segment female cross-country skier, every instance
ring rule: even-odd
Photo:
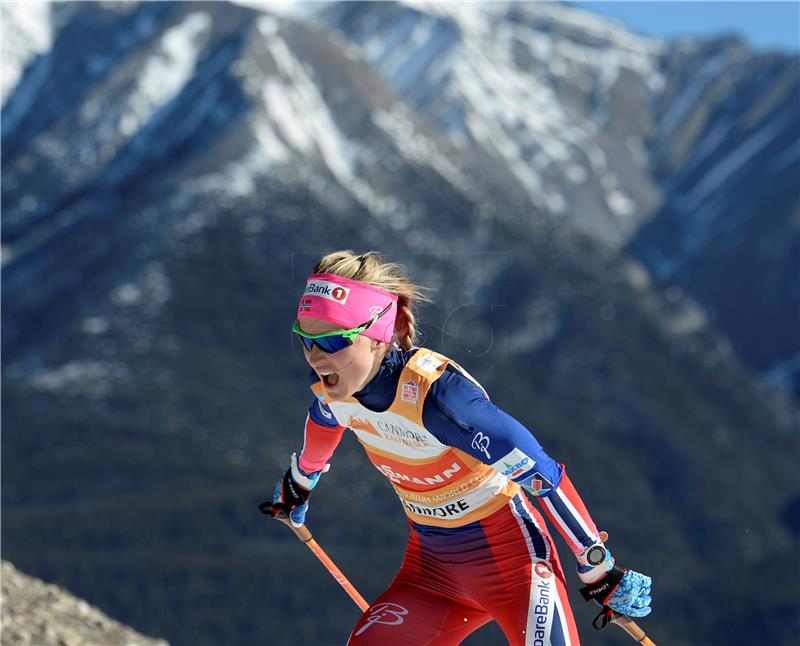
[[[377,470],[390,480],[407,515],[411,533],[402,566],[389,588],[372,603],[353,629],[348,643],[354,646],[448,645],[457,643],[491,619],[498,623],[512,646],[578,645],[579,637],[568,600],[564,572],[544,521],[522,490],[532,495],[574,552],[583,596],[633,618],[649,614],[651,578],[617,566],[562,464],[553,460],[524,425],[494,405],[481,385],[453,360],[431,349],[415,346],[416,329],[412,306],[423,296],[398,264],[385,261],[375,251],[359,255],[339,250],[319,260],[300,300],[294,331],[302,343],[305,358],[311,367],[311,388],[315,396],[305,423],[304,445],[299,456],[292,454],[289,467],[278,483],[273,500],[260,506],[266,514],[287,513],[295,527],[304,523],[309,496],[347,428],[353,431]]]

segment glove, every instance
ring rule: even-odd
[[[644,617],[653,610],[649,607],[652,600],[651,596],[652,578],[632,570],[626,570],[618,587],[606,604],[616,612],[631,617]]]
[[[259,509],[262,513],[275,517],[281,514],[287,514],[294,528],[303,525],[308,507],[308,500],[311,491],[316,485],[321,474],[329,470],[330,465],[326,464],[322,470],[311,473],[306,473],[300,468],[297,460],[296,453],[292,453],[290,466],[277,482],[272,501],[267,501],[260,504]]]
[[[643,617],[651,613],[650,602],[654,599],[649,595],[654,581],[648,576],[623,568],[617,567],[616,562],[611,555],[611,550],[606,549],[606,559],[600,565],[590,566],[579,556],[578,575],[584,583],[589,584],[579,590],[584,599],[597,601],[600,605],[607,606],[617,613],[631,617]]]
[[[609,607],[617,613],[631,617],[643,617],[649,614],[652,610],[649,606],[652,600],[651,596],[652,578],[637,572],[616,566],[615,561],[608,550],[605,561],[599,565],[593,567],[588,565],[578,565],[578,575],[587,585],[579,590],[587,601],[594,600],[600,604]]]

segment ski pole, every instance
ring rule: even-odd
[[[597,630],[601,630],[606,627],[609,622],[613,623],[623,629],[626,633],[643,646],[656,646],[654,642],[648,638],[643,630],[632,620],[627,616],[617,613],[608,606],[604,606],[600,613],[594,619],[592,625]]]
[[[317,557],[337,582],[341,585],[351,598],[362,611],[366,611],[370,604],[365,600],[323,550],[317,543],[306,526],[294,527],[286,514],[279,514],[276,518],[291,528],[295,534]]]

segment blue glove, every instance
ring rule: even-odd
[[[275,517],[282,514],[288,516],[293,526],[298,527],[304,524],[308,506],[308,500],[311,491],[316,485],[322,473],[327,472],[330,465],[325,465],[324,469],[311,473],[306,473],[300,468],[297,460],[296,453],[292,453],[290,466],[277,482],[272,501],[264,502],[259,505],[259,510],[263,513]]]
[[[578,575],[587,585],[579,590],[586,600],[594,600],[604,606],[608,606],[617,613],[631,617],[643,617],[649,614],[652,610],[649,606],[652,600],[651,595],[652,579],[640,573],[616,566],[615,560],[607,549],[605,562],[593,567],[586,564],[578,564]]]
[[[623,576],[618,587],[607,601],[607,605],[616,612],[631,617],[643,617],[649,614],[652,610],[649,606],[652,600],[651,596],[652,578],[632,570],[627,570]]]

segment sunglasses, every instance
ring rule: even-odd
[[[300,329],[299,320],[295,321],[291,331],[301,340],[304,348],[310,352],[316,344],[321,350],[326,353],[335,353],[353,344],[354,339],[360,334],[366,330],[385,314],[388,312],[392,305],[391,301],[381,312],[374,316],[371,320],[353,328],[345,330],[339,330],[318,334],[308,334]]]

